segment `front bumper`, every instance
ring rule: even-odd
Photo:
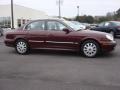
[[[114,50],[117,44],[116,41],[111,41],[107,42],[102,42],[101,47],[102,47],[102,51],[105,52],[109,52]]]

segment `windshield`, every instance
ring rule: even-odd
[[[116,26],[120,26],[120,22],[116,22],[118,21],[112,23],[114,24],[112,25]]]
[[[76,31],[80,29],[81,28],[77,25],[76,25],[73,23],[69,21],[64,20],[63,22],[73,29],[74,30]]]
[[[75,21],[70,21],[76,25],[84,25],[82,23]]]

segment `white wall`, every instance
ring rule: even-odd
[[[33,20],[38,19],[49,18],[49,16],[44,12],[37,10],[36,10],[22,6],[18,5],[14,5],[14,21],[15,25],[14,25],[16,29],[17,25],[17,19],[29,19]],[[0,17],[6,17],[11,16],[11,6],[9,5],[0,5]]]

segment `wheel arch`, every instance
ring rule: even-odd
[[[20,38],[15,38],[14,43],[14,47],[16,43],[18,40],[25,40],[23,41],[27,42],[28,46],[29,45],[28,41],[26,39],[19,37]]]
[[[95,41],[97,44],[98,42],[98,44],[100,47],[101,49],[101,45],[97,39],[91,38],[87,38],[83,39],[80,43],[80,48],[84,42],[90,40]]]
[[[109,32],[111,32],[111,31],[115,33],[116,31],[116,29],[114,28],[109,28]]]

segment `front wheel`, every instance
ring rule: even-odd
[[[99,53],[100,49],[100,48],[99,44],[95,41],[91,40],[88,40],[84,42],[81,47],[81,50],[84,56],[89,57],[94,57]]]
[[[29,48],[28,44],[25,40],[19,39],[21,40],[17,40],[15,47],[15,48],[17,52],[17,53],[22,54],[27,54],[29,52]]]

